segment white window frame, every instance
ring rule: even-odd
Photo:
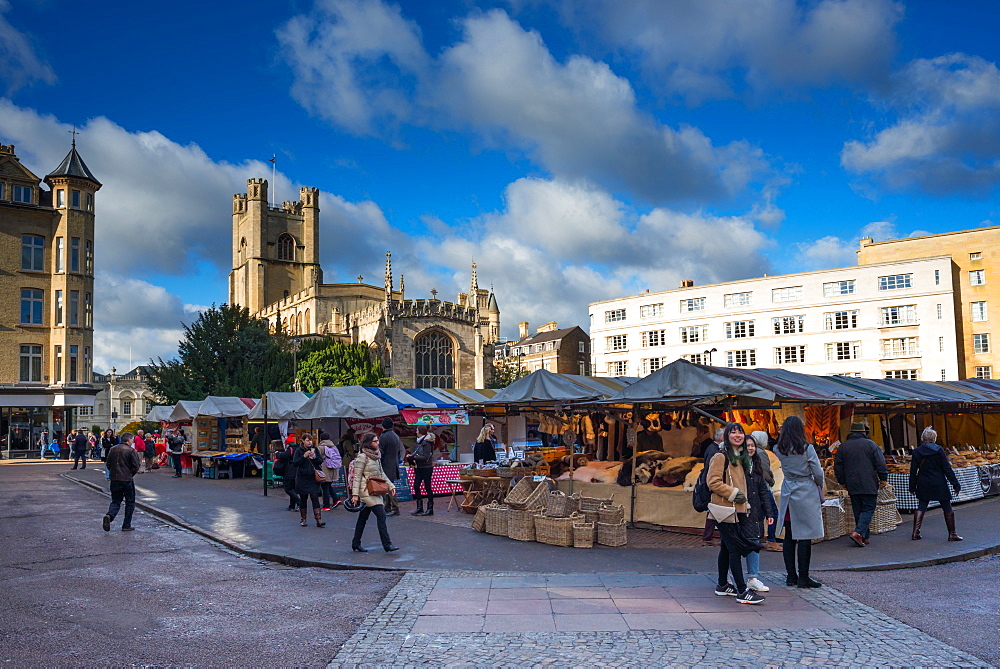
[[[664,303],[654,303],[656,304],[640,305],[640,318],[642,319],[658,317],[662,317],[664,314]]]
[[[971,302],[971,320],[974,322],[983,322],[988,320],[987,301],[977,301],[975,302]]]
[[[605,323],[620,322],[626,320],[626,311],[623,307],[619,309],[616,309],[605,311]]]
[[[882,276],[878,277],[878,291],[886,291],[906,289],[913,287],[912,280],[912,273]]]
[[[884,327],[914,325],[919,324],[916,311],[917,305],[894,305],[880,308],[880,326]]]
[[[741,350],[726,351],[727,363],[727,367],[733,368],[742,367],[756,367],[756,349],[745,349]]]
[[[803,299],[803,286],[801,285],[795,286],[776,288],[772,289],[772,302],[780,302],[797,301]]]
[[[642,375],[648,375],[667,365],[667,357],[654,357],[652,358],[645,358],[641,360],[641,369]]]
[[[627,350],[627,334],[617,334],[617,335],[606,336],[606,351],[615,352]]]
[[[990,337],[989,333],[979,333],[973,335],[974,354],[990,353]]]
[[[658,347],[667,345],[665,329],[661,329],[657,330],[645,331],[641,333],[642,341],[642,347]]]
[[[623,360],[618,360],[616,361],[607,361],[607,372],[609,376],[627,376],[627,361]]]
[[[741,306],[747,306],[752,305],[753,301],[752,296],[752,291],[738,292],[740,293],[724,294],[724,308],[733,308]]]
[[[701,353],[694,353],[692,354],[684,354],[680,356],[680,358],[699,365],[705,364],[704,360],[705,354]]]
[[[992,379],[992,366],[976,366],[975,369],[977,379]]]
[[[903,370],[885,370],[883,378],[888,379],[915,380],[919,380],[919,371],[916,369],[907,369]]]
[[[22,344],[19,348],[20,353],[19,358],[19,383],[42,383],[42,366],[43,346],[35,344]]]
[[[986,281],[984,268],[977,270],[969,270],[969,286],[976,286],[985,285]]]
[[[777,336],[788,334],[804,333],[804,315],[792,315],[790,316],[781,316],[772,318],[773,334]]]
[[[789,346],[774,347],[774,360],[775,364],[793,364],[805,362],[806,345],[791,345]]]
[[[704,311],[705,309],[706,297],[699,297],[697,298],[689,298],[680,300],[680,313],[686,313],[698,311]]]
[[[969,257],[970,261],[973,261],[982,260],[982,253],[980,252],[970,252]]]
[[[919,348],[919,337],[902,337],[886,338],[881,340],[881,357],[885,359],[898,358],[917,357],[920,355]]]
[[[850,295],[855,294],[856,280],[846,280],[827,282],[823,284],[823,291],[824,297],[832,297],[844,295]]]
[[[840,311],[824,313],[824,330],[831,331],[857,329],[859,310],[842,310]]]
[[[28,186],[18,185],[14,184],[12,188],[12,196],[11,201],[16,203],[33,204],[34,187]]]
[[[745,320],[724,322],[725,339],[731,339],[751,338],[755,336],[755,325],[754,320]]]
[[[861,358],[861,341],[850,341],[848,342],[833,342],[825,344],[826,352],[826,361],[832,361],[854,360]]]

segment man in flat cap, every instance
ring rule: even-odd
[[[863,422],[853,422],[851,428],[851,432],[837,450],[834,460],[834,470],[837,481],[847,489],[851,500],[856,526],[850,537],[858,547],[865,547],[869,544],[870,525],[876,508],[878,489],[887,479],[888,473],[882,449],[873,441],[868,438],[868,426]]]

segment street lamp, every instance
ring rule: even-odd
[[[301,385],[297,375],[297,351],[301,343],[301,339],[297,338],[292,339],[293,347],[293,365],[294,373],[293,390],[297,392],[301,392]]]
[[[117,432],[117,419],[118,415],[114,405],[114,384],[117,378],[116,373],[116,368],[112,367],[109,377],[109,405],[111,425],[111,429],[115,432]]]
[[[704,351],[704,355],[706,356],[708,366],[712,366],[712,354],[717,352],[717,348],[712,348],[712,349]]]

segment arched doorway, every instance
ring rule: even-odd
[[[415,340],[415,384],[417,388],[451,388],[455,386],[454,373],[454,347],[451,339],[442,332],[433,330],[418,336]]]

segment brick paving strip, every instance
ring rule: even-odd
[[[780,574],[762,574],[772,586],[765,603],[757,606],[738,605],[734,598],[714,596],[714,576],[706,574],[544,574],[457,572],[408,572],[339,651],[329,667],[430,665],[437,666],[633,666],[643,664],[682,666],[886,665],[897,666],[987,666],[984,662],[858,602],[832,588],[801,590],[777,585]]]

